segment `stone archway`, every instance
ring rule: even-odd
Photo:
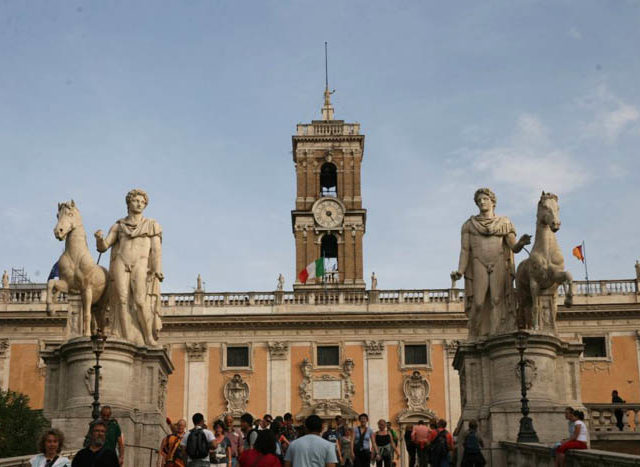
[[[408,467],[409,463],[408,455],[404,440],[405,429],[406,430],[415,425],[421,420],[426,424],[437,421],[438,418],[436,413],[427,408],[415,410],[406,409],[399,413],[396,419],[400,431],[399,436],[400,466],[404,467]]]

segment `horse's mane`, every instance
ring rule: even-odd
[[[555,200],[557,203],[558,199],[558,196],[552,193],[546,193],[543,191],[540,198],[539,202],[540,206],[545,201],[551,199]]]
[[[64,208],[72,210],[77,210],[74,200],[69,200],[71,201],[58,203],[58,212]]]

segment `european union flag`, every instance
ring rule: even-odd
[[[51,270],[47,280],[50,280],[55,278],[59,278],[59,266],[57,261],[56,261]]]

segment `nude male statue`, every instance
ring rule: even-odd
[[[154,219],[143,218],[142,213],[148,203],[148,196],[143,190],[133,189],[126,196],[128,215],[114,224],[105,239],[100,229],[95,234],[97,249],[102,253],[111,247],[111,256],[109,272],[112,290],[111,305],[115,312],[114,333],[128,340],[139,344],[156,345],[161,323],[159,312],[159,284],[164,278],[161,265],[161,251],[162,229]]]
[[[527,245],[531,243],[531,236],[526,234],[516,241],[516,232],[509,218],[495,215],[496,196],[489,188],[479,188],[474,195],[474,200],[480,211],[479,215],[470,217],[462,226],[461,237],[461,248],[458,269],[450,274],[453,281],[458,280],[464,275],[465,279],[465,309],[469,317],[468,328],[470,337],[493,335],[502,330],[517,329],[515,311],[516,303],[513,285],[515,274],[513,253],[519,252]]]

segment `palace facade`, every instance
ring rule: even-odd
[[[247,410],[256,416],[290,413],[299,418],[314,412],[326,418],[340,414],[351,420],[359,412],[369,413],[372,423],[382,418],[401,425],[429,418],[444,418],[455,428],[460,414],[460,380],[452,365],[458,342],[467,338],[467,322],[462,289],[377,290],[374,283],[368,290],[363,276],[363,245],[367,216],[361,195],[361,167],[364,160],[364,137],[358,124],[335,120],[327,90],[321,120],[298,125],[292,142],[297,184],[294,209],[291,213],[296,257],[296,273],[318,258],[324,258],[327,269],[323,277],[295,283],[292,290],[223,292],[164,293],[162,299],[163,326],[160,343],[168,350],[174,369],[167,381],[161,380],[150,393],[171,419],[186,418],[199,410],[209,421],[228,412],[238,415]],[[574,307],[558,309],[559,337],[586,345],[580,364],[582,402],[587,403],[610,403],[613,388],[627,401],[640,401],[640,291],[638,279],[574,282]],[[45,365],[40,353],[69,339],[79,317],[79,297],[63,295],[53,315],[45,312],[46,284],[13,284],[0,290],[0,387],[29,394],[34,408],[44,407]],[[92,375],[88,368],[85,381],[69,381],[92,389]],[[117,407],[118,400],[101,402]]]

